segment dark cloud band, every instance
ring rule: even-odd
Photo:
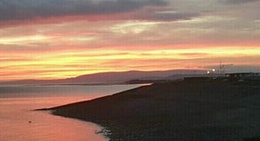
[[[25,20],[39,18],[54,17],[59,16],[63,16],[70,15],[68,16],[79,15],[96,15],[111,14],[131,12],[141,9],[145,7],[162,7],[167,6],[168,3],[162,0],[104,0],[99,2],[95,2],[88,0],[36,0],[18,0],[20,1],[14,0],[0,0],[0,21],[19,20]]]

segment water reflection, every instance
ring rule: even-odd
[[[94,124],[73,119],[54,116],[46,112],[32,111],[34,109],[47,108],[80,101],[93,99],[99,97],[108,95],[140,86],[141,85],[126,85],[92,86],[74,85],[76,86],[64,85],[59,85],[53,86],[49,85],[45,86],[35,85],[29,86],[25,85],[25,86],[16,85],[14,86],[0,86],[0,137],[1,141],[11,141],[15,140],[22,141],[60,141],[64,140],[69,141],[102,141],[109,140],[104,137],[95,133],[101,129],[100,127]]]
[[[63,140],[70,141],[101,141],[108,140],[103,137],[94,133],[102,129],[94,124],[72,119],[55,116],[50,115],[49,113],[36,111],[31,111],[30,109],[55,106],[64,103],[68,103],[71,101],[78,101],[81,97],[72,98],[74,97],[68,97],[64,98],[58,97],[54,97],[50,98],[2,98],[0,100],[0,135],[1,141],[9,141],[13,140],[26,141],[59,141]]]

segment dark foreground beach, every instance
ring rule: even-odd
[[[113,141],[259,141],[260,133],[260,87],[258,82],[251,83],[241,82],[210,80],[187,80],[183,81],[155,84],[134,89],[90,101],[86,101],[48,109],[46,110],[53,110],[53,114],[66,117],[75,118],[96,123],[108,129],[111,133],[106,135]]]

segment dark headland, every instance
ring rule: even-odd
[[[46,110],[52,110],[53,114],[61,116],[79,119],[92,122],[99,124],[109,130],[112,134],[107,134],[111,141],[260,141],[260,131],[260,81],[246,82],[248,81],[214,80],[199,80],[194,79],[164,83],[153,84],[148,86],[144,86],[123,92],[89,101],[80,102],[52,108]]]

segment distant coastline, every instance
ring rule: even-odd
[[[13,84],[39,84],[43,85],[46,84],[53,85],[58,84],[63,85],[61,84],[78,85],[100,85],[107,84],[105,85],[112,84],[123,84],[127,83],[132,80],[137,80],[153,82],[158,81],[162,81],[182,78],[184,74],[185,75],[195,75],[202,74],[206,72],[205,70],[167,70],[163,71],[135,71],[115,72],[109,72],[90,74],[82,75],[69,78],[59,79],[45,80],[31,79],[21,80],[7,81],[1,82],[0,80],[0,85]],[[145,82],[140,82],[143,83]]]

